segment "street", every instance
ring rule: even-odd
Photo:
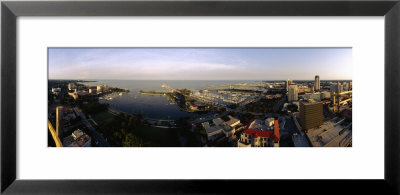
[[[91,131],[92,135],[92,141],[95,141],[97,146],[104,147],[110,147],[110,145],[109,144],[101,134],[95,130],[95,129],[86,118],[85,114],[78,108],[76,107],[75,106],[74,110],[81,118],[81,122]]]

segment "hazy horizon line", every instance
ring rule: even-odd
[[[285,81],[289,79],[270,79],[272,80],[266,79],[210,79],[206,80],[194,79],[76,79],[56,78],[48,78],[48,80],[74,80],[93,81],[105,81],[103,80],[116,81],[118,80],[123,81]],[[327,79],[321,80],[320,78],[320,81],[342,81],[353,80],[351,79]],[[290,79],[288,80],[295,81],[313,81],[316,79]]]

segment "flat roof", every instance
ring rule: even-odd
[[[348,139],[349,138],[344,135],[348,135],[352,131],[351,129],[352,123],[348,124],[344,124],[345,119],[344,119],[335,118],[328,121],[325,121],[320,127],[309,129],[306,133],[310,141],[312,146],[316,147],[329,146],[334,146],[335,144],[336,143],[340,143],[344,138]],[[335,140],[336,140],[335,143],[330,143]],[[337,138],[341,138],[342,139],[337,139]]]

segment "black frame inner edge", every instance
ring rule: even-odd
[[[185,1],[181,0],[169,1],[108,1],[1,1],[1,135],[0,141],[1,149],[1,192],[8,194],[76,194],[99,193],[106,194],[181,193],[208,193],[227,194],[246,193],[261,189],[269,193],[294,193],[305,192],[309,194],[319,194],[323,193],[334,194],[342,193],[350,194],[363,192],[385,194],[400,194],[400,180],[399,175],[400,167],[399,156],[400,142],[399,126],[400,68],[400,6],[399,0],[343,0],[339,1],[307,0],[276,1],[272,0],[250,1]],[[385,103],[385,175],[383,180],[16,180],[16,72],[16,40],[17,27],[16,22],[18,16],[385,16]]]

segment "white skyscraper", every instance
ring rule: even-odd
[[[288,88],[288,100],[289,102],[298,101],[298,88],[296,84],[290,84]]]
[[[314,86],[315,91],[319,91],[320,89],[320,80],[319,75],[316,75],[315,78],[315,86],[314,84],[315,88]]]
[[[292,85],[292,80],[288,79],[287,81],[286,79],[286,86],[285,84],[286,90],[287,92],[288,90],[288,88],[291,83]]]

